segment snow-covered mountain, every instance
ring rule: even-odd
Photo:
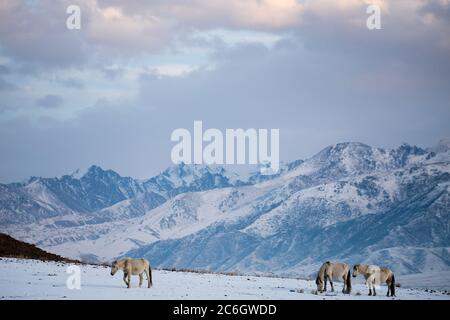
[[[144,181],[121,177],[112,171],[105,171],[98,167],[91,167],[86,173],[49,179],[33,178],[22,184],[0,185],[0,230],[24,241],[36,243],[47,250],[70,257],[91,260],[109,260],[120,255],[145,256],[156,266],[197,268],[226,271],[230,270],[309,274],[325,259],[342,259],[349,262],[372,262],[390,266],[400,273],[415,273],[427,270],[450,270],[450,208],[449,201],[450,179],[450,155],[444,141],[440,146],[426,150],[405,144],[395,149],[374,148],[361,143],[341,143],[326,148],[311,158],[283,165],[279,174],[268,178],[257,173],[241,176],[231,173],[220,167],[194,166],[182,164],[170,167],[159,175]]]
[[[32,177],[24,183],[0,184],[0,225],[36,222],[42,219],[77,213],[82,214],[96,220],[100,218],[107,219],[136,216],[158,206],[174,196],[181,193],[198,191],[246,184],[237,179],[220,167],[214,168],[197,165],[189,166],[182,163],[170,167],[158,175],[147,180],[142,181],[127,177],[123,177],[111,170],[104,170],[98,166],[92,166],[84,172],[77,171],[73,174],[55,178]],[[116,209],[120,207],[125,215],[117,215]],[[131,200],[118,206],[114,206],[125,200]],[[127,204],[130,208],[124,208]]]

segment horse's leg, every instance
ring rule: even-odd
[[[141,288],[142,287],[143,277],[143,273],[140,273],[139,276],[139,287]]]
[[[324,275],[324,292],[327,292],[327,275]]]
[[[372,287],[371,282],[372,284],[371,277],[370,275],[366,280],[366,285],[367,285],[369,289],[369,294],[367,295],[372,296]]]
[[[152,287],[151,286],[151,279],[149,275],[149,268],[146,268],[144,271],[146,275],[148,283],[148,288]]]
[[[374,285],[375,283],[375,279],[372,285],[373,289],[373,296],[376,296],[376,286]]]
[[[131,272],[129,273],[127,273],[128,287],[129,288],[131,288]]]
[[[127,286],[128,287],[129,287],[129,283],[127,281],[127,273],[124,273],[123,280]]]
[[[386,282],[388,289],[387,293],[387,297],[391,296],[390,295],[390,282],[388,279]]]
[[[347,275],[345,272],[342,278],[343,278],[343,284],[344,282],[342,293],[345,294],[346,292]]]
[[[332,277],[330,277],[331,292],[334,292],[334,287],[332,279]]]

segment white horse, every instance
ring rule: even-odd
[[[139,287],[143,286],[142,285],[143,279],[143,273],[145,273],[147,277],[148,283],[148,288],[152,287],[152,273],[151,268],[149,262],[145,259],[136,259],[126,258],[121,260],[117,260],[112,263],[111,273],[112,277],[118,270],[123,270],[124,274],[123,280],[129,289],[130,287],[131,275],[139,275],[140,280]]]
[[[370,265],[358,264],[353,267],[353,277],[355,277],[359,274],[362,273],[366,280],[366,284],[369,289],[369,296],[371,296],[373,290],[373,295],[376,296],[376,292],[375,285],[379,285],[384,282],[388,287],[387,296],[395,296],[395,277],[393,271],[387,268],[383,268],[375,265]]]

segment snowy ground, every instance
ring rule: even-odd
[[[68,264],[27,260],[9,259],[1,258],[0,263],[0,299],[7,299],[255,299],[259,300],[270,299],[385,299],[386,287],[380,288],[378,297],[368,297],[366,287],[360,283],[355,283],[350,297],[341,293],[316,295],[312,293],[315,288],[314,281],[290,279],[243,276],[229,276],[213,274],[202,274],[179,272],[153,270],[154,287],[150,289],[138,287],[138,277],[132,277],[132,289],[126,289],[122,279],[122,273],[112,277],[109,268],[87,265],[81,266],[81,290],[71,290],[67,288],[66,283],[68,277],[67,270]],[[450,300],[450,296],[442,291],[427,292],[423,289],[417,289],[397,288],[397,299],[446,299]],[[335,286],[340,290],[343,284],[339,283]]]
[[[410,288],[419,288],[431,290],[450,291],[450,271],[442,271],[438,272],[433,272],[417,274],[405,275],[398,277],[398,281],[404,286]]]

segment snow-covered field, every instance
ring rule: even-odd
[[[353,291],[351,296],[340,293],[343,284],[335,284],[338,292],[318,295],[313,294],[315,287],[314,281],[306,280],[245,276],[230,276],[214,274],[204,274],[153,270],[154,287],[150,289],[138,287],[138,276],[132,277],[132,289],[125,288],[121,273],[112,278],[109,268],[99,266],[87,265],[80,266],[81,270],[81,290],[71,290],[67,288],[66,281],[70,275],[66,273],[70,264],[1,258],[0,263],[0,299],[7,299],[251,299],[255,300],[274,299],[393,299],[385,297],[386,287],[380,288],[378,297],[368,297],[366,287],[360,282],[353,285]],[[401,287],[397,289],[397,299],[450,299],[450,296],[442,291],[427,292],[423,289],[410,289]],[[412,285],[415,279],[410,279]]]

